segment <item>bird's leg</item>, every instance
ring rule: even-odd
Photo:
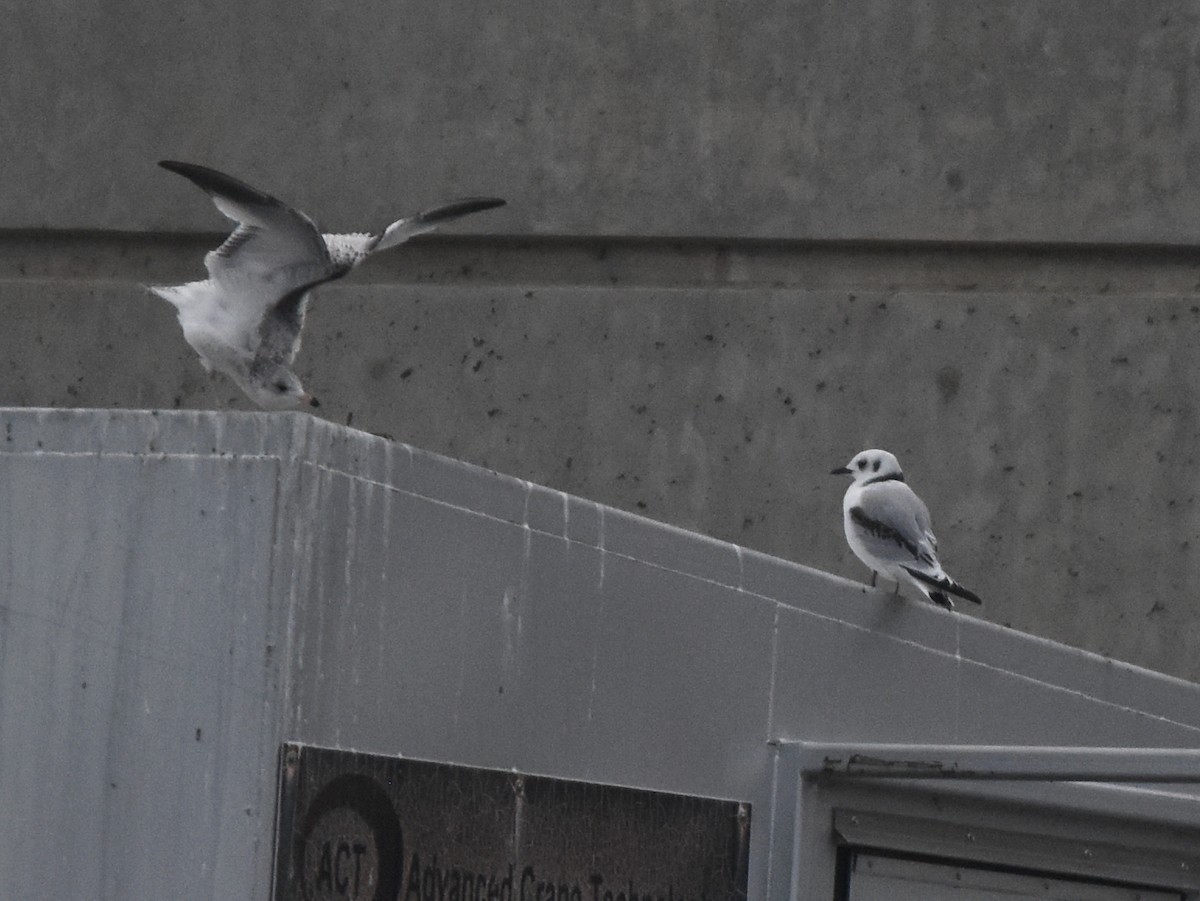
[[[898,597],[900,596],[900,582],[897,578],[895,585],[894,595]]]
[[[876,582],[878,574],[877,571],[872,570],[872,574],[870,584],[872,588],[876,587]]]

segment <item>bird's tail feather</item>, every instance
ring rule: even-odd
[[[396,221],[387,227],[371,250],[377,251],[400,244],[414,236],[428,232],[447,222],[472,214],[505,205],[506,201],[495,198],[463,198],[442,206],[427,210],[410,217]]]
[[[206,286],[206,282],[192,282],[184,284],[171,286],[165,285],[144,285],[145,289],[151,293],[167,301],[181,311],[194,302],[203,291]]]
[[[911,567],[903,566],[904,570],[917,580],[939,590],[928,592],[931,600],[944,606],[953,606],[946,594],[951,594],[977,604],[982,604],[982,600],[978,596],[943,573],[941,579]]]
[[[154,285],[143,285],[142,287],[148,292],[157,296],[162,299],[175,304],[180,300],[179,290],[180,286]]]
[[[949,610],[954,610],[954,605],[949,596],[942,592],[937,590],[929,590],[928,596],[932,602]]]

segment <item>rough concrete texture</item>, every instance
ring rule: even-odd
[[[1195,178],[1200,121],[1190,100],[1200,88],[1193,38],[1200,18],[1193,2],[1076,0],[999,5],[981,0],[772,2],[748,7],[723,0],[661,5],[619,2],[565,7],[548,0],[486,7],[464,0],[427,5],[371,3],[348,10],[311,0],[297,0],[284,20],[270,0],[220,7],[171,8],[146,0],[125,4],[118,16],[102,5],[55,0],[18,9],[0,39],[8,74],[0,98],[7,150],[0,227],[171,229],[208,227],[189,185],[151,168],[163,156],[215,164],[294,201],[338,228],[384,224],[393,213],[459,193],[500,192],[515,201],[509,213],[464,228],[537,233],[1186,242],[1200,236],[1200,182]]]
[[[1173,674],[1200,679],[1200,633],[1192,587],[1200,576],[1200,512],[1195,501],[1197,423],[1191,401],[1200,385],[1194,350],[1200,337],[1200,305],[1192,296],[906,291],[715,287],[691,289],[536,286],[348,285],[326,289],[311,310],[299,372],[322,401],[322,416],[789,559],[863,580],[868,574],[845,546],[839,521],[844,482],[827,474],[863,447],[884,446],[899,455],[912,484],[931,506],[946,568],[987,600],[975,615]],[[0,404],[250,409],[230,381],[206,378],[165,305],[125,285],[57,287],[9,281],[4,304],[11,326],[0,334]],[[65,339],[64,323],[83,337]]]
[[[336,229],[376,228],[396,215],[457,194],[503,194],[511,204],[375,261],[314,303],[298,367],[328,417],[764,551],[861,578],[839,535],[840,485],[825,474],[868,444],[896,451],[932,508],[948,569],[987,599],[981,616],[1188,678],[1200,678],[1195,482],[1197,267],[1186,246],[1200,238],[1200,193],[1194,3],[881,3],[868,0],[742,7],[717,0],[668,7],[528,5],[330,8],[300,0],[285,22],[262,0],[224,11],[129,4],[121,13],[57,1],[20,9],[0,40],[10,73],[0,91],[7,155],[0,221],[0,404],[247,408],[230,382],[206,379],[164,304],[139,293],[137,283],[194,279],[222,221],[198,190],[153,165],[164,156],[214,164],[279,195]]]

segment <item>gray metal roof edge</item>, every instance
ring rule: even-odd
[[[984,666],[1184,724],[1200,726],[1200,685],[962,613],[950,614],[929,604],[890,598],[888,592],[795,562],[779,558],[426,450],[381,438],[299,413],[309,444],[295,453],[323,466],[385,483],[414,494],[633,559],[764,599],[799,613],[830,618],[959,657],[966,665]],[[1147,678],[1157,686],[1154,691],[1144,690]],[[373,451],[364,453],[364,441]]]
[[[964,617],[959,654],[964,662],[999,670],[1024,678],[1072,691],[1138,712],[1200,729],[1200,684],[996,623],[972,617]],[[1153,682],[1154,690],[1146,690],[1147,681]]]
[[[292,444],[296,420],[303,415],[294,413],[220,412],[193,410],[133,410],[127,409],[0,407],[0,453],[37,453],[125,455],[266,456],[287,456]],[[294,420],[286,448],[280,445],[280,431],[275,424],[280,417]],[[79,428],[82,415],[92,419],[89,428]]]
[[[894,599],[883,591],[796,563],[573,496],[498,472],[299,413],[31,408],[0,408],[0,453],[259,456],[299,462],[359,478],[571,541],[732,589],[779,605],[782,615],[823,617],[959,657],[965,664],[988,667],[1184,723],[1200,725],[1200,685],[963,614],[949,614],[928,604]],[[93,419],[90,429],[78,428],[83,414]]]

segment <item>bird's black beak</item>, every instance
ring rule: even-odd
[[[310,396],[308,400],[308,404],[312,407],[316,408],[320,406],[319,400],[315,396]]]
[[[844,466],[832,470],[830,474],[833,475],[840,475],[851,474],[852,470]]]

